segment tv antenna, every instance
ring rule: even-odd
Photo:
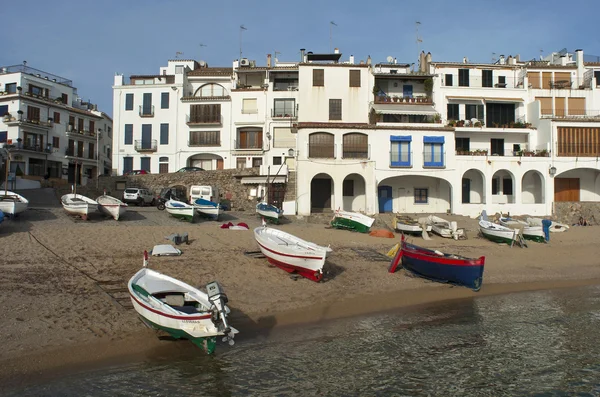
[[[238,66],[241,66],[242,52],[242,32],[248,29],[243,25],[240,25],[240,50],[239,55]]]
[[[183,52],[177,51],[176,54],[176,59],[179,59],[179,56],[184,54]]]
[[[419,35],[419,25],[421,25],[421,22],[417,21],[415,22],[416,32],[416,40],[417,50],[419,58],[420,60],[420,43],[422,43],[422,39]]]
[[[496,57],[496,53],[494,52],[492,52],[492,55],[491,60],[492,64],[496,62],[497,58]]]
[[[334,21],[330,21],[329,38],[329,51],[331,54],[332,48],[332,27],[335,26],[337,27],[338,26]]]
[[[206,47],[208,46],[202,43],[200,43],[199,46],[200,48],[205,47]],[[199,57],[199,61],[201,58],[202,57]]]

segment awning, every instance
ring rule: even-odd
[[[267,176],[254,176],[250,177],[242,177],[241,179],[241,183],[244,184],[255,184],[278,183],[286,183],[287,176],[277,176],[273,177],[273,176],[268,177],[268,183],[267,180]]]
[[[381,114],[395,114],[418,115],[434,115],[438,113],[432,106],[426,105],[401,105],[387,104],[383,105],[379,104],[374,104],[372,107],[376,113]]]
[[[523,102],[523,99],[521,98],[485,98],[485,101],[488,102],[501,102],[506,103]]]
[[[484,98],[482,97],[457,96],[456,96],[448,96],[446,97],[449,102],[467,104],[484,104]]]
[[[444,143],[445,141],[445,140],[444,136],[424,136],[423,142],[426,143]]]

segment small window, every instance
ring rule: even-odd
[[[61,99],[63,104],[68,104],[68,94],[63,94],[65,93],[61,94]]]
[[[342,100],[340,99],[330,99],[329,102],[329,120],[342,120]]]
[[[8,138],[7,137],[8,131],[0,131],[0,143],[6,143]]]
[[[0,108],[0,117],[2,117],[9,113],[8,109],[8,105],[1,105]]]
[[[313,69],[313,86],[324,86],[324,69]]]
[[[246,161],[245,157],[241,157],[236,159],[236,168],[239,169],[245,169],[246,167]]]
[[[133,125],[131,124],[125,124],[124,133],[124,143],[125,145],[129,145],[133,144]]]
[[[169,107],[169,92],[165,92],[161,93],[161,109],[168,109]]]
[[[482,87],[492,87],[493,85],[493,71],[491,70],[482,70]]]
[[[169,124],[165,123],[161,123],[163,124],[160,124],[160,143],[161,145],[165,145],[169,144]]]
[[[343,182],[343,196],[348,196],[353,197],[354,195],[354,180],[350,179],[345,179]]]
[[[10,84],[5,84],[5,90],[8,94],[12,94],[16,93],[16,87],[17,87],[16,83],[8,83]]]
[[[255,98],[246,98],[242,100],[242,114],[254,114],[258,113],[257,104],[257,99]]]
[[[464,87],[468,87],[469,85],[469,69],[460,69],[458,70],[459,74],[459,86]]]
[[[134,93],[129,93],[127,95],[126,93],[125,104],[125,109],[126,111],[130,111],[133,110]]]
[[[60,116],[61,115],[60,112],[54,112],[53,115],[53,119],[54,123],[59,124],[60,124],[61,121]]]
[[[361,81],[360,70],[350,70],[349,73],[349,87],[361,87]]]
[[[459,120],[459,104],[449,104],[451,103],[447,104],[447,119],[450,120]]]
[[[59,148],[59,137],[54,136],[52,139],[52,144],[53,148]]]
[[[453,86],[453,75],[451,74],[445,74],[445,86]]]
[[[503,181],[503,195],[513,195],[513,186],[512,179],[510,178],[504,178]]]
[[[415,188],[414,191],[414,203],[417,204],[427,204],[428,202],[428,189],[426,188]]]
[[[282,163],[282,157],[273,157],[273,165],[281,165]]]
[[[253,168],[257,168],[261,166],[262,164],[262,158],[260,157],[256,158],[252,158],[252,166]]]

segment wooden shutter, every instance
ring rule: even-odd
[[[313,69],[313,86],[324,86],[324,69]]]
[[[579,98],[569,97],[568,100],[568,114],[571,115],[576,115],[581,116],[586,115],[585,104],[585,98]]]
[[[349,87],[361,87],[361,81],[360,70],[349,70]]]
[[[540,101],[541,113],[543,115],[552,115],[553,113],[552,97],[537,97],[534,99]]]
[[[549,89],[551,88],[552,80],[552,72],[542,72],[542,86],[541,88],[545,89]]]
[[[533,88],[537,89],[541,88],[540,79],[540,73],[538,72],[528,72],[527,75],[529,85]]]
[[[563,97],[555,97],[555,111],[554,113],[555,117],[564,117],[565,115],[565,98]]]
[[[217,164],[216,166],[217,170],[221,170],[224,169],[224,163],[223,159],[217,159]]]
[[[555,82],[560,81],[566,81],[570,83],[571,81],[571,73],[569,72],[555,72],[554,79]]]

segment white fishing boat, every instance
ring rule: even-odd
[[[272,223],[278,224],[280,218],[282,214],[281,210],[275,206],[265,202],[261,202],[256,204],[256,214]]]
[[[568,230],[569,226],[568,225],[552,221],[552,223],[549,228],[550,232],[563,232]],[[531,226],[540,226],[541,228],[543,219],[539,218],[526,218],[527,223]]]
[[[545,242],[545,236],[541,222],[539,226],[535,225],[536,226],[531,225],[526,221],[515,219],[508,217],[500,216],[498,223],[503,226],[513,229],[519,229],[520,232],[524,239],[533,241],[538,242]]]
[[[194,206],[178,200],[170,199],[165,203],[165,207],[168,213],[175,217],[175,218],[193,222],[196,210]]]
[[[431,225],[431,231],[436,234],[440,236],[445,238],[464,239],[466,236],[465,232],[463,228],[458,228],[456,222],[451,222],[439,217],[433,215],[427,216],[428,225]]]
[[[62,205],[66,212],[72,215],[79,215],[83,220],[87,219],[88,215],[96,211],[98,207],[98,202],[92,199],[87,197],[80,194],[71,193],[62,196],[61,201]]]
[[[98,204],[98,210],[112,217],[117,221],[127,210],[128,205],[120,200],[114,197],[105,194],[98,197],[96,200]]]
[[[336,228],[342,229],[346,229],[356,231],[363,233],[368,233],[375,219],[363,214],[354,212],[342,211],[337,209],[331,222],[331,225]]]
[[[479,220],[479,224],[480,230],[483,236],[489,240],[495,242],[502,243],[513,244],[513,241],[518,241],[520,234],[519,229],[513,229],[485,220]]]
[[[14,216],[25,211],[28,207],[29,202],[26,198],[19,194],[11,191],[5,190],[0,190],[0,209],[5,215]]]
[[[218,203],[201,198],[197,198],[199,199],[194,200],[193,205],[199,214],[210,219],[217,220],[219,216],[221,208]]]
[[[148,326],[165,332],[177,339],[183,338],[191,341],[199,347],[204,348],[210,355],[215,349],[217,336],[224,336],[223,341],[228,341],[230,345],[234,345],[234,335],[239,332],[228,324],[228,317],[230,310],[225,304],[229,301],[217,282],[207,284],[205,292],[176,279],[148,268],[148,253],[144,251],[144,267],[135,274],[128,282],[128,290],[134,308]]]
[[[428,223],[427,218],[416,220],[408,216],[404,215],[396,215],[392,221],[392,225],[394,229],[404,234],[415,235],[421,236],[423,232],[423,227],[425,227],[425,231],[428,232],[432,231],[432,225]]]
[[[518,227],[516,228],[521,228],[530,225],[525,221],[521,220],[512,218],[509,216],[503,216],[501,215],[498,219],[498,223],[503,226],[504,226],[512,228]]]
[[[261,252],[266,256],[269,262],[290,273],[295,272],[302,276],[314,281],[320,281],[323,276],[323,267],[325,263],[327,254],[333,251],[331,248],[318,245],[277,229],[271,228],[264,225],[254,229],[254,235]]]

